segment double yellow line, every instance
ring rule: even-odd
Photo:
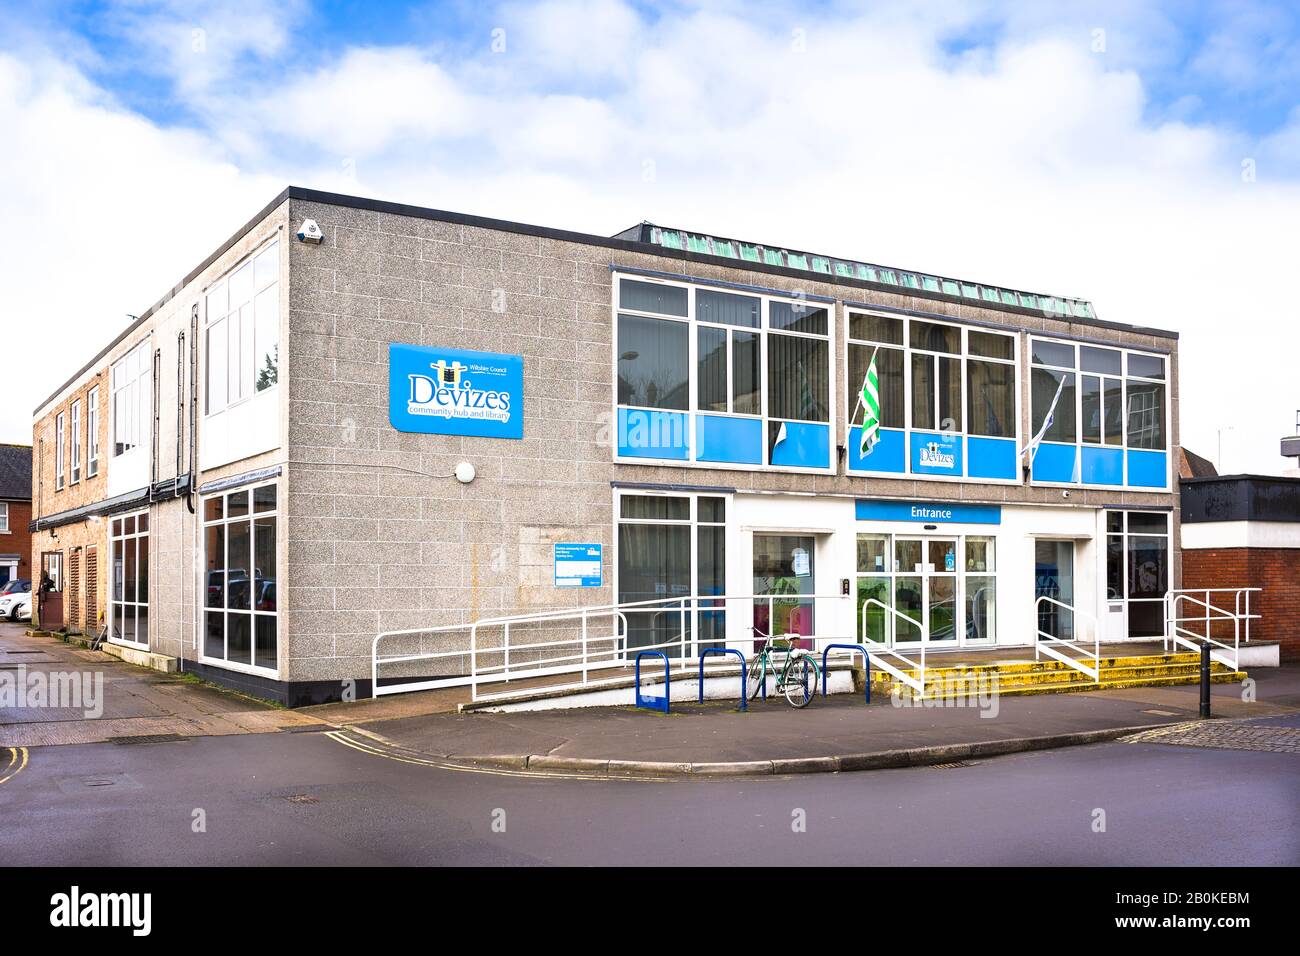
[[[0,785],[16,776],[27,766],[29,755],[27,747],[19,748],[5,748],[9,754],[8,763],[0,773]]]

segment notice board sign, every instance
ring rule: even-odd
[[[598,543],[554,543],[554,587],[593,587],[598,588],[602,586],[602,545]]]

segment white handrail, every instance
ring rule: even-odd
[[[869,605],[879,607],[891,615],[885,619],[889,621],[888,645],[867,656],[879,667],[914,689],[919,697],[924,698],[926,670],[925,658],[928,641],[928,631],[925,623],[909,616],[895,607],[885,604],[876,598],[866,598],[863,603],[860,615],[860,631],[863,647],[872,642],[867,641],[866,612]],[[896,650],[896,626],[893,618],[900,618],[916,627],[921,635],[919,665],[915,664]],[[916,677],[911,676],[880,657],[881,654],[888,654],[916,668]]]
[[[697,624],[699,611],[726,612],[728,603],[736,601],[766,601],[770,615],[775,603],[783,600],[801,604],[853,600],[848,594],[735,595],[706,594],[665,597],[613,605],[547,609],[526,614],[504,615],[468,623],[383,631],[372,640],[372,695],[469,684],[473,700],[484,699],[479,689],[479,683],[566,673],[580,673],[582,684],[591,684],[589,670],[628,666],[629,614],[677,612],[679,619],[677,639],[636,646],[635,651],[680,649],[681,667],[690,666],[685,650],[701,642]],[[469,657],[469,676],[440,677],[380,687],[379,665],[423,661],[430,662]],[[420,651],[385,656],[380,654],[380,643],[391,638],[429,635],[433,636],[468,632],[469,647],[445,651]],[[576,636],[521,644],[509,638],[509,628],[529,624],[550,624],[576,621]],[[576,646],[580,652],[530,658],[525,669],[517,664],[521,653]],[[590,634],[590,619],[607,617],[615,622],[614,634]],[[479,632],[499,627],[504,631],[502,645],[480,646]],[[839,635],[798,634],[799,638],[811,640],[815,649],[818,640],[843,640]],[[502,663],[480,664],[483,655],[500,655]],[[754,643],[753,635],[738,640],[726,639],[730,643]],[[614,646],[593,652],[591,644]],[[720,658],[709,670],[728,665]],[[691,626],[687,628],[687,614],[691,614]]]
[[[1167,592],[1165,599],[1165,647],[1172,643],[1199,652],[1201,646],[1194,641],[1204,641],[1212,646],[1210,657],[1237,672],[1239,668],[1243,621],[1249,638],[1249,592],[1261,590],[1260,588],[1238,589],[1234,601],[1234,611],[1230,612],[1209,602],[1209,593],[1223,593],[1234,589],[1196,589],[1194,593],[1206,593],[1206,600],[1202,600],[1183,590]],[[1211,623],[1215,621],[1233,621],[1233,642],[1231,646],[1210,636]],[[1204,614],[1191,617],[1179,617],[1180,602],[1189,602],[1204,608]],[[1204,634],[1179,625],[1194,621],[1204,623]],[[1245,614],[1240,612],[1242,592],[1247,593]]]
[[[1035,602],[1035,617],[1036,623],[1041,614],[1043,602],[1068,610],[1076,620],[1071,622],[1077,636],[1069,639],[1057,637],[1044,631],[1036,625],[1037,637],[1035,641],[1035,659],[1038,660],[1040,652],[1077,670],[1092,679],[1094,683],[1100,683],[1100,626],[1095,616],[1049,596],[1041,594]],[[1077,623],[1078,617],[1083,617],[1092,622],[1093,628],[1093,650],[1092,655],[1093,665],[1090,669],[1081,659],[1070,656],[1052,646],[1053,644],[1082,650],[1079,641]]]

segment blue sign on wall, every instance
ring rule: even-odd
[[[947,523],[970,524],[1000,524],[1000,505],[890,500],[856,500],[856,516],[858,520],[907,521],[937,524]]]
[[[914,432],[910,435],[911,451],[911,472],[915,474],[959,477],[964,474],[962,455],[962,437],[951,433],[935,432]]]
[[[602,545],[598,543],[592,544],[554,543],[554,587],[602,587]]]
[[[390,422],[397,431],[420,433],[515,439],[523,438],[523,361],[522,356],[393,343],[389,347],[389,378]]]

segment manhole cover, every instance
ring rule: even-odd
[[[1145,714],[1166,717],[1180,716],[1177,712],[1173,712],[1165,710],[1155,709],[1148,709],[1141,712]]]
[[[106,773],[80,776],[59,778],[57,785],[61,792],[72,794],[83,793],[87,791],[103,792],[109,790],[139,790],[142,786],[126,773]]]

